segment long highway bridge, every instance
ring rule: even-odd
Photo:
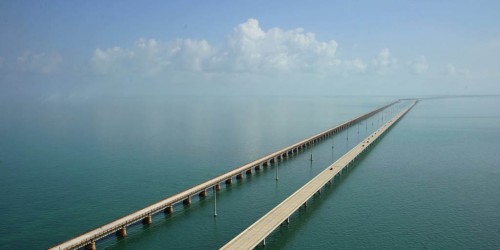
[[[349,151],[307,183],[265,215],[221,248],[222,250],[235,249],[252,249],[261,244],[265,245],[265,239],[270,234],[279,226],[283,223],[289,223],[290,216],[302,206],[307,206],[307,201],[316,194],[321,192],[321,189],[327,184],[332,182],[335,176],[341,174],[344,169],[348,168],[353,161],[358,157],[378,139],[386,131],[410,110],[416,103],[414,100],[411,105],[386,123]]]
[[[234,179],[242,179],[245,174],[252,174],[253,171],[257,171],[264,167],[273,165],[279,161],[298,153],[307,148],[312,146],[320,141],[325,139],[346,129],[353,125],[378,113],[399,102],[398,100],[348,121],[286,147],[253,161],[199,184],[166,198],[113,221],[49,248],[50,250],[71,249],[78,249],[82,248],[89,249],[96,249],[96,241],[115,233],[118,237],[126,237],[127,233],[126,228],[141,221],[144,224],[152,224],[152,215],[162,212],[168,214],[172,213],[174,209],[174,205],[181,203],[187,205],[191,204],[193,196],[207,197],[209,190],[213,190],[214,193],[221,188],[221,184],[231,184]]]

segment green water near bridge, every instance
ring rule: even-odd
[[[182,190],[328,128],[393,101],[395,97],[364,98],[360,97],[249,97],[187,98],[178,97],[165,100],[144,98],[46,101],[2,101],[0,105],[0,189],[0,213],[4,221],[0,226],[0,249],[36,249],[45,248],[94,228]],[[367,248],[500,249],[500,176],[498,147],[500,140],[500,97],[423,100],[413,109],[344,177],[292,217],[289,225],[281,227],[270,236],[266,248],[275,249]],[[214,249],[222,246],[330,164],[377,127],[378,116],[325,141],[312,148],[313,162],[309,161],[310,149],[278,164],[279,181],[275,181],[276,167],[270,167],[221,190],[217,197],[217,218],[213,217],[214,201],[212,194],[199,201],[197,197],[189,208],[178,206],[171,216],[156,215],[151,226],[137,225],[129,228],[126,240],[110,237],[98,242],[97,249]]]

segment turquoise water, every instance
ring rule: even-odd
[[[0,196],[0,213],[4,221],[0,226],[0,249],[36,249],[45,248],[82,233],[219,174],[392,101],[394,97],[365,98],[357,97],[249,97],[177,98],[163,100],[147,98],[1,102],[0,123],[0,188],[5,191]],[[500,249],[500,188],[497,147],[500,141],[500,98],[457,98],[422,101],[378,143],[364,159],[335,185],[329,188],[306,209],[295,214],[290,225],[281,227],[270,236],[266,249],[373,248]],[[121,240],[111,237],[98,242],[97,249],[212,249],[220,247],[313,177],[374,129],[377,124],[376,117],[363,124],[350,128],[348,141],[344,132],[311,149],[315,161],[309,162],[310,152],[306,152],[279,164],[279,181],[275,180],[275,168],[269,168],[221,190],[217,195],[218,218],[213,217],[213,195],[195,202],[188,208],[176,207],[172,216],[156,215],[151,226],[137,225],[128,229],[128,238]]]

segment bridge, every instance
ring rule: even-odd
[[[299,153],[305,149],[312,146],[320,141],[340,132],[359,122],[372,116],[399,102],[398,100],[338,125],[286,147],[253,161],[199,184],[173,195],[113,221],[49,248],[50,250],[87,248],[88,249],[96,249],[96,241],[115,233],[119,237],[127,237],[127,227],[140,222],[144,224],[152,224],[152,215],[162,212],[166,214],[173,213],[175,205],[181,203],[188,206],[192,201],[192,197],[196,196],[203,197],[207,196],[211,189],[215,195],[217,190],[220,190],[222,184],[230,185],[234,179],[242,179],[244,175],[257,171],[264,167],[273,165],[279,161]]]
[[[414,100],[411,105],[386,123],[345,154],[286,199],[225,245],[221,249],[225,250],[232,249],[252,249],[261,244],[265,245],[265,238],[283,223],[289,223],[290,216],[302,206],[307,206],[307,201],[317,193],[320,193],[322,188],[328,183],[332,182],[335,176],[341,174],[344,169],[348,168],[353,161],[358,157],[378,139],[385,132],[410,110],[416,103]]]

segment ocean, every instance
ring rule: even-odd
[[[399,97],[218,97],[149,97],[34,100],[0,100],[0,214],[3,220],[0,226],[0,249],[44,249],[106,223],[220,174],[393,101]],[[399,122],[341,179],[312,200],[310,206],[295,213],[289,225],[282,226],[269,236],[265,249],[500,249],[500,156],[498,152],[500,138],[500,97],[457,97],[422,100]],[[225,187],[217,193],[217,217],[213,217],[214,197],[194,198],[190,207],[176,206],[173,215],[159,214],[153,217],[153,224],[146,226],[138,224],[127,229],[128,237],[123,240],[112,236],[97,242],[97,249],[218,249],[291,194],[382,124],[376,116],[278,164],[278,181],[275,167],[268,168]]]

